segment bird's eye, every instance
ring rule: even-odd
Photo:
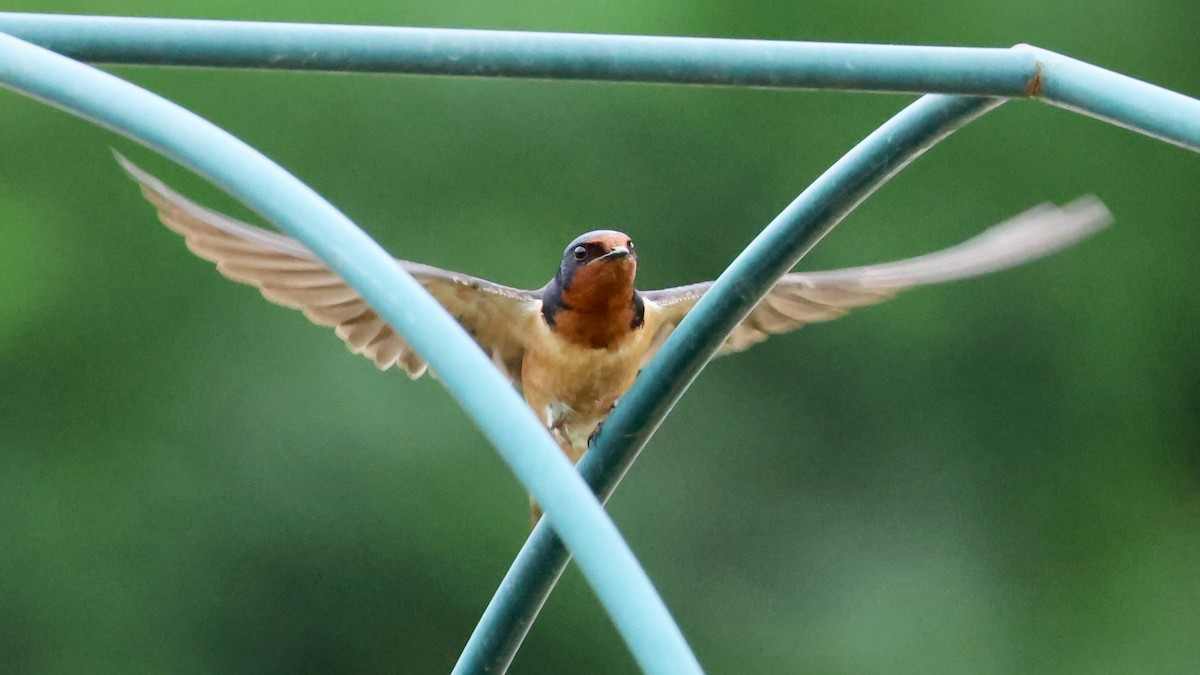
[[[634,249],[634,245],[632,241],[633,240],[627,240],[627,242],[626,246],[628,250],[633,251]]]
[[[588,254],[588,250],[585,246],[581,245],[575,247],[572,252],[572,254],[575,260],[580,261],[584,260]]]

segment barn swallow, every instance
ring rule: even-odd
[[[635,290],[638,255],[630,237],[612,229],[581,234],[567,246],[551,280],[539,290],[521,290],[472,276],[404,260],[397,261],[462,324],[493,362],[522,392],[527,403],[573,463],[585,452],[590,438],[665,339],[713,284],[706,282],[653,291]],[[1095,197],[1083,197],[1065,206],[1041,205],[956,246],[915,258],[879,265],[783,276],[725,341],[718,354],[739,352],[773,335],[842,316],[851,308],[878,303],[907,288],[968,278],[1014,266],[1064,249],[1111,223],[1111,215]],[[397,366],[414,379],[426,372],[426,363],[355,291],[298,241],[239,221],[196,204],[119,155],[118,159],[156,209],[163,224],[184,237],[191,252],[213,263],[227,278],[257,287],[267,300],[302,311],[313,323],[332,327],[352,352],[367,355],[381,371]],[[534,504],[534,522],[541,513]]]

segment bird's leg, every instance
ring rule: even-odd
[[[601,429],[603,425],[603,419],[595,428],[588,437],[587,441],[587,445],[589,450],[600,433]]]
[[[604,423],[615,408],[617,404],[617,401],[614,402],[601,420],[592,431],[587,440],[587,447],[590,448],[600,433]]]
[[[600,431],[603,424],[603,420],[596,426],[589,436],[583,448],[577,448],[572,444],[567,426],[567,416],[563,415],[551,422],[548,426],[552,436],[556,439],[564,453],[574,463],[578,463],[584,452],[589,449]],[[542,509],[531,497],[530,501],[531,509],[531,529],[536,525],[543,513]],[[615,402],[605,415],[605,419],[616,406]]]
[[[569,431],[567,427],[569,414],[564,411],[556,415],[548,415],[546,421],[548,430],[568,459],[575,463],[579,460],[582,452],[575,449],[571,441]],[[544,512],[531,495],[530,500],[531,529],[537,524]]]

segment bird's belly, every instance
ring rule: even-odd
[[[611,349],[594,349],[570,343],[548,332],[527,349],[522,366],[522,387],[526,400],[547,427],[558,427],[570,440],[575,453],[581,453],[586,445],[587,438],[610,411],[618,399],[633,383],[636,378],[642,355],[648,346],[649,337],[645,331],[632,331]]]
[[[522,370],[522,385],[526,392],[535,394],[538,398],[563,404],[579,413],[607,412],[621,394],[631,386],[636,376],[641,354],[632,348],[632,340],[630,345],[614,350],[585,348],[569,344],[550,345],[549,348],[531,350],[526,353]]]

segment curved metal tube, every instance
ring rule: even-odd
[[[1003,103],[1001,99],[933,95],[922,97],[863,140],[804,191],[736,258],[671,336],[604,424],[594,444],[579,464],[580,473],[606,502],[652,434],[731,331],[749,313],[778,277],[787,272],[829,231],[869,195],[912,160],[963,125]],[[515,559],[466,646],[454,673],[505,672],[570,558],[554,531],[539,524]]]
[[[34,45],[0,33],[0,84],[116,131],[175,160],[208,179],[305,244],[367,299],[369,303],[419,351],[544,509],[547,519],[559,530],[640,666],[652,673],[699,673],[699,665],[654,587],[596,498],[514,389],[451,316],[378,245],[319,195],[243,142],[196,115],[130,83]]]

